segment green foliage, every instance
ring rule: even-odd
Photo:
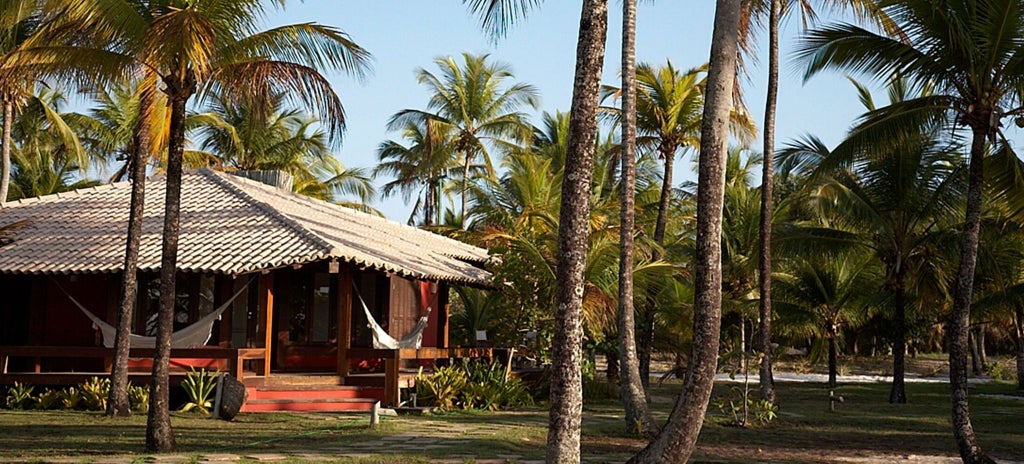
[[[204,369],[196,370],[190,367],[190,370],[181,384],[187,395],[188,401],[181,409],[182,412],[188,412],[194,409],[207,414],[212,406],[211,397],[216,387],[216,379],[220,372],[210,373]],[[148,404],[148,394],[146,400]]]
[[[149,406],[149,388],[145,386],[134,386],[130,384],[128,386],[128,394],[131,410],[138,412],[147,411]]]
[[[63,406],[63,390],[55,390],[47,389],[35,399],[35,407],[38,409],[47,410],[58,409]]]
[[[722,413],[732,417],[732,424],[743,427],[755,421],[759,425],[766,425],[777,417],[778,407],[767,400],[752,398],[744,389],[738,386],[732,386],[728,394],[714,398],[712,402]],[[746,415],[744,411],[744,402],[745,403]],[[749,421],[752,416],[754,421]]]
[[[505,367],[499,363],[464,363],[455,365],[440,367],[430,374],[424,375],[421,371],[416,380],[417,400],[426,403],[432,403],[442,410],[449,410],[458,408],[469,409],[497,410],[502,408],[522,406],[532,404],[532,399],[526,387],[518,378],[505,378]]]
[[[61,407],[64,409],[78,409],[86,402],[81,390],[72,386],[62,390],[61,401]]]
[[[993,379],[1003,381],[1017,381],[1017,375],[1016,370],[1011,361],[1000,362],[996,362],[990,365],[988,369],[988,375]]]
[[[28,409],[33,403],[32,392],[33,394],[34,387],[30,385],[26,385],[16,381],[13,386],[8,389],[8,393],[5,399],[6,407],[10,409]]]
[[[97,377],[93,377],[79,387],[82,397],[81,406],[88,410],[97,411],[101,411],[106,409],[107,400],[109,396],[110,382],[108,378],[101,379]]]

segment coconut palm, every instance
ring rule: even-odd
[[[7,0],[0,3],[0,64],[0,68],[3,72],[3,76],[0,80],[0,103],[3,107],[3,124],[0,142],[0,204],[7,200],[11,173],[11,154],[12,146],[11,133],[15,108],[27,95],[31,95],[34,85],[41,75],[33,70],[11,65],[11,57],[19,54],[24,48],[27,41],[38,29],[40,18],[37,3],[33,0]]]
[[[721,277],[721,225],[724,188],[724,173],[728,142],[732,95],[738,46],[740,4],[739,0],[718,0],[716,10],[702,122],[698,180],[696,242],[692,353],[684,386],[668,420],[656,439],[629,462],[649,463],[687,460],[694,450],[710,397],[717,365],[720,338],[722,286]]]
[[[982,206],[985,155],[990,141],[998,137],[1001,118],[1022,112],[1011,105],[1020,100],[1019,89],[1024,88],[1024,73],[1020,70],[1024,52],[1018,45],[1024,36],[1024,9],[1017,0],[955,0],[939,4],[922,0],[884,0],[878,4],[905,32],[906,40],[894,40],[849,24],[838,24],[818,29],[806,36],[800,55],[808,61],[807,77],[825,69],[835,69],[863,73],[883,79],[898,73],[916,84],[930,83],[935,86],[936,94],[899,103],[879,111],[866,124],[913,119],[932,119],[943,117],[969,129],[971,134],[967,204],[960,248],[961,258],[957,276],[950,328],[950,373],[953,408],[952,421],[960,455],[965,462],[991,462],[978,445],[970,419],[967,391],[967,339]],[[1004,149],[1001,160],[1009,166],[1018,161]],[[1003,174],[1013,173],[1014,169],[1001,169]]]
[[[40,87],[34,95],[26,98],[23,105],[18,108],[19,118],[11,124],[13,167],[9,194],[16,199],[46,195],[96,185],[97,182],[81,178],[88,168],[89,158],[84,154],[92,154],[98,157],[101,153],[84,151],[75,133],[80,129],[77,124],[83,120],[82,115],[61,112],[66,101],[64,95],[58,90]]]
[[[458,168],[456,154],[444,128],[440,123],[432,120],[409,122],[401,130],[402,138],[409,142],[409,147],[395,140],[385,141],[378,146],[377,153],[379,162],[374,171],[374,177],[387,176],[395,179],[383,185],[382,194],[385,198],[399,192],[407,203],[413,194],[417,194],[417,200],[410,217],[410,223],[415,223],[415,218],[422,213],[422,225],[429,226],[440,223],[442,193],[444,189],[442,184],[451,171]]]
[[[438,57],[434,62],[440,70],[439,75],[422,68],[417,70],[418,81],[429,89],[431,97],[426,110],[407,109],[395,114],[388,123],[391,128],[403,128],[410,124],[422,125],[433,120],[439,129],[450,134],[454,150],[462,158],[462,228],[466,227],[467,196],[471,168],[478,157],[482,159],[489,177],[494,177],[491,150],[495,148],[506,149],[528,141],[531,133],[526,114],[520,111],[526,107],[538,108],[539,100],[537,89],[531,85],[522,83],[506,84],[515,77],[507,64],[489,61],[489,56],[463,53],[461,65],[454,57]]]
[[[872,287],[877,285],[877,277],[873,271],[874,262],[871,256],[854,251],[847,251],[834,256],[810,255],[796,258],[787,263],[787,271],[777,274],[774,279],[777,283],[778,297],[776,304],[780,319],[786,331],[795,335],[814,337],[828,345],[828,387],[835,388],[837,379],[837,360],[842,329],[854,328],[865,320],[867,314],[865,296],[874,294]]]
[[[707,70],[706,65],[681,72],[668,60],[665,65],[657,67],[643,63],[637,66],[637,146],[642,151],[655,151],[663,162],[662,186],[652,238],[660,247],[665,245],[670,205],[673,198],[673,175],[675,159],[680,153],[699,149]],[[652,306],[640,314],[640,337],[638,348],[640,378],[646,387],[649,381],[651,348],[654,324],[654,311]],[[732,134],[745,141],[754,135],[755,129],[752,121],[742,107],[731,111],[730,127]],[[604,91],[605,97],[619,94],[619,89],[607,86]],[[658,260],[664,256],[657,248],[653,259]]]
[[[760,393],[762,398],[775,403],[775,393],[771,364],[771,229],[774,197],[773,192],[775,141],[775,119],[777,107],[779,68],[779,31],[782,18],[797,9],[802,17],[804,26],[818,17],[812,2],[785,0],[745,0],[741,21],[740,42],[745,52],[752,53],[753,25],[767,19],[768,39],[768,70],[765,111],[763,123],[763,154],[761,200],[760,246],[758,272],[759,285],[760,333],[758,348],[763,356],[760,372]],[[891,34],[895,33],[895,25],[872,1],[858,0],[825,0],[818,3],[827,8],[852,10],[859,19],[873,21]]]
[[[220,94],[210,98],[205,112],[190,116],[189,122],[198,141],[199,153],[191,157],[196,161],[211,160],[214,166],[230,169],[254,171],[273,170],[286,172],[293,177],[293,191],[309,196],[363,209],[369,208],[365,204],[375,196],[375,190],[363,169],[346,169],[332,153],[332,145],[326,133],[320,128],[320,121],[298,109],[287,107],[285,93],[276,93],[266,102],[257,102],[247,98],[228,98]],[[354,197],[354,201],[343,200]]]
[[[872,140],[864,140],[865,135],[856,129],[834,151],[822,150],[822,144],[813,140],[792,145],[783,152],[787,162],[803,162],[808,170],[817,163],[813,177],[826,178],[811,199],[822,215],[835,218],[840,229],[854,232],[857,241],[875,253],[886,269],[884,289],[892,295],[893,321],[893,383],[889,401],[895,403],[907,402],[904,379],[909,285],[917,281],[917,272],[928,264],[934,254],[936,236],[948,229],[963,193],[964,179],[958,169],[957,146],[942,136],[941,121],[923,126],[890,129],[898,135],[879,140],[876,133],[871,135]],[[889,82],[888,93],[891,104],[899,104],[918,96],[911,94],[906,81],[897,79]],[[853,81],[868,111],[878,110],[867,88]]]
[[[342,69],[360,75],[365,71],[368,54],[340,30],[312,23],[282,26],[261,31],[258,23],[266,17],[267,2],[255,0],[235,0],[220,2],[107,0],[96,2],[53,0],[63,19],[74,27],[65,27],[66,37],[97,46],[93,51],[80,53],[83,63],[93,62],[89,58],[104,57],[105,66],[128,70],[143,66],[158,78],[169,101],[170,112],[163,252],[161,264],[161,302],[150,409],[147,427],[147,449],[164,452],[175,447],[167,407],[169,346],[174,303],[180,182],[185,141],[185,107],[193,96],[206,97],[214,90],[227,95],[246,95],[257,101],[268,101],[272,95],[286,91],[321,114],[331,135],[339,137],[344,124],[344,113],[339,99],[318,70],[324,68]],[[269,2],[282,7],[284,0]],[[83,39],[81,31],[89,31]]]

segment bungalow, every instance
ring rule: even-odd
[[[451,348],[448,339],[448,286],[489,287],[491,275],[483,267],[488,251],[422,230],[304,196],[243,177],[204,169],[183,175],[173,362],[176,367],[199,366],[231,371],[251,388],[252,409],[259,409],[259,389],[276,390],[263,409],[298,409],[294,402],[287,404],[287,379],[302,379],[292,391],[321,389],[322,396],[379,396],[388,404],[398,403],[399,389],[410,381],[399,374],[403,361],[417,365],[444,358],[491,356],[489,350]],[[0,213],[0,291],[0,386],[18,381],[52,385],[77,383],[87,376],[109,372],[113,339],[110,328],[116,323],[131,183],[124,182],[3,204]],[[164,177],[155,175],[148,183],[139,262],[139,295],[132,323],[134,375],[146,376],[158,307]],[[327,392],[361,386],[372,388],[359,392]],[[312,409],[332,409],[330,403]]]

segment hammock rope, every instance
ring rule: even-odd
[[[226,302],[212,312],[186,327],[172,333],[171,348],[193,348],[205,345],[211,337],[213,324],[234,301],[239,296],[247,290],[253,279],[251,277],[247,283]],[[116,327],[112,326],[101,319],[85,307],[77,300],[55,280],[53,282],[85,316],[91,320],[95,329],[99,329],[102,334],[104,347],[113,348],[116,334]],[[130,334],[130,346],[134,348],[155,348],[156,337]]]
[[[373,345],[374,349],[419,349],[422,344],[423,331],[428,326],[428,320],[432,307],[428,306],[426,315],[422,316],[409,334],[400,339],[395,339],[384,329],[380,326],[371,313],[362,297],[360,291],[353,280],[353,289],[363,309],[368,321],[367,327],[370,328],[373,334]]]

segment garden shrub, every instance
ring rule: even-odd
[[[219,372],[209,372],[204,369],[196,370],[190,367],[190,371],[186,376],[181,385],[185,391],[188,400],[185,405],[181,408],[181,412],[188,412],[194,409],[207,414],[212,407],[212,403],[211,398],[216,387],[216,380]],[[148,393],[146,401],[148,402]]]
[[[149,404],[149,388],[146,386],[134,386],[130,384],[128,386],[128,395],[131,410],[137,412],[143,412],[148,410]]]
[[[505,367],[499,363],[464,363],[455,365],[439,367],[433,373],[424,375],[421,371],[416,380],[416,388],[418,400],[428,404],[433,404],[444,411],[456,408],[494,410],[531,404],[532,400],[527,389],[519,379],[513,378],[505,379]]]
[[[32,394],[33,393],[34,387],[30,385],[26,385],[16,381],[13,386],[9,388],[5,400],[6,407],[10,409],[27,409],[31,407],[34,402]]]
[[[97,377],[92,377],[80,386],[81,399],[79,403],[84,409],[92,411],[105,411],[110,388],[110,382],[108,378],[101,379]]]
[[[47,389],[35,399],[35,406],[37,409],[48,410],[59,409],[63,407],[63,391]]]

